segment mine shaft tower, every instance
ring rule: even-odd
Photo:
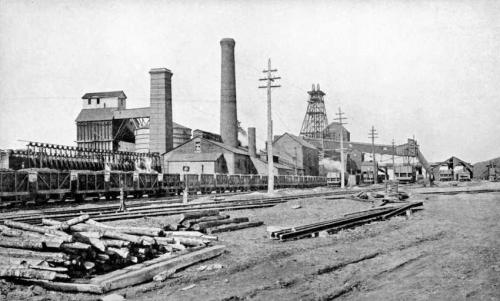
[[[326,136],[328,136],[328,121],[323,96],[324,98],[325,93],[320,90],[320,86],[318,83],[316,87],[313,83],[312,90],[307,92],[310,96],[306,113],[305,115],[300,133],[301,136],[305,137],[322,139]]]

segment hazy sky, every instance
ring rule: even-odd
[[[235,38],[238,117],[244,127],[257,126],[258,147],[262,147],[266,136],[266,92],[257,87],[268,57],[279,71],[282,88],[273,90],[273,114],[275,135],[287,131],[298,134],[306,111],[307,92],[313,83],[319,83],[324,92],[328,117],[331,122],[339,105],[349,118],[347,127],[353,141],[368,142],[368,132],[372,124],[379,131],[379,143],[389,143],[394,138],[398,144],[415,135],[427,160],[436,161],[455,155],[467,161],[474,162],[500,156],[500,1],[139,1],[46,1],[0,0],[0,149],[23,146],[19,139],[73,145],[76,137],[75,119],[81,108],[81,96],[87,92],[122,90],[128,95],[128,108],[149,106],[149,68],[164,67],[172,69],[174,121],[195,129],[219,132],[220,65],[220,38]]]

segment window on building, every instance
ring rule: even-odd
[[[198,153],[202,152],[201,151],[201,141],[195,141],[195,147],[194,151]]]
[[[88,105],[91,105],[91,99],[88,99]]]
[[[100,99],[98,97],[96,100],[97,105],[98,104],[100,104]]]

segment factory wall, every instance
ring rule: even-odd
[[[120,99],[117,97],[109,97],[107,98],[99,98],[99,104],[97,103],[97,99],[82,99],[82,108],[85,109],[108,108],[114,108],[125,109],[126,107],[126,99]],[[89,103],[90,100],[90,105]]]
[[[227,172],[230,174],[256,174],[257,172],[250,158],[247,154],[239,153],[239,150],[233,151],[224,147],[219,143],[212,142],[209,140],[201,138],[194,138],[189,141],[170,151],[168,154],[176,154],[205,153],[222,153],[227,165]],[[170,164],[167,158],[169,156],[164,156],[164,165],[165,167]]]
[[[276,140],[273,144],[273,154],[279,157],[285,162],[295,165],[298,170],[303,170],[304,175],[308,175],[315,176],[319,175],[319,151],[315,148],[306,147],[290,136],[285,134]]]
[[[210,161],[188,162],[168,162],[165,166],[165,173],[171,173],[184,175],[185,174],[212,174],[216,173],[223,174],[227,173],[227,167],[223,157],[222,156],[216,161]],[[185,167],[190,168],[186,171]]]

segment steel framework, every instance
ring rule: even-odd
[[[307,92],[310,96],[307,109],[302,126],[300,133],[301,136],[305,137],[314,138],[318,138],[322,139],[328,135],[328,120],[327,116],[323,96],[324,98],[325,93],[320,90],[319,84],[315,87],[314,83],[312,86],[312,90]]]

